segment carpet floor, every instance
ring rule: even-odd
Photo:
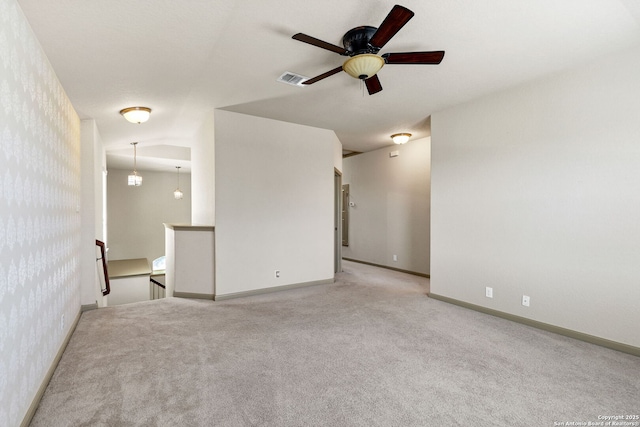
[[[35,426],[515,426],[553,426],[605,421],[602,417],[640,414],[640,358],[427,298],[429,279],[346,261],[335,283],[218,302],[170,298],[84,312],[30,425]]]

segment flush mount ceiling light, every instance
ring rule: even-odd
[[[151,109],[147,107],[130,107],[121,110],[120,113],[126,120],[132,123],[136,123],[138,124],[146,122],[149,118],[151,111]]]
[[[173,194],[174,194],[174,198],[177,200],[179,200],[183,198],[183,193],[179,188],[179,169],[181,168],[180,166],[176,166],[177,172],[177,187]]]
[[[409,133],[399,133],[391,135],[391,138],[395,144],[403,144],[407,143],[409,139],[412,135]]]
[[[135,142],[132,142],[131,145],[133,145],[134,149],[134,167],[132,173],[128,175],[128,186],[141,186],[142,182],[142,178],[137,172],[136,168],[137,164],[136,165],[137,160],[136,145],[139,143]]]

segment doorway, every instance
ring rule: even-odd
[[[341,265],[342,251],[342,224],[342,175],[340,171],[334,168],[334,273],[338,273],[342,271]]]
[[[350,207],[349,198],[349,184],[343,184],[342,187],[342,214],[341,227],[342,225],[341,234],[342,246],[349,246],[349,205]]]

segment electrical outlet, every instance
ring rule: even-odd
[[[276,277],[274,278],[279,278],[280,276],[280,270],[275,270],[274,276]]]
[[[398,258],[396,254],[394,254],[393,257],[393,261],[396,262],[398,261]]]
[[[61,317],[60,326],[61,331],[64,331],[65,322],[65,318],[64,313]]]
[[[522,298],[522,305],[528,307],[530,306],[530,297],[526,295],[523,295]]]
[[[487,298],[493,298],[493,288],[491,287],[486,287],[486,289],[485,294]]]

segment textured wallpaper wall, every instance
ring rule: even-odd
[[[0,426],[19,426],[80,308],[79,276],[80,196],[80,125],[78,117],[15,0],[0,0]]]

